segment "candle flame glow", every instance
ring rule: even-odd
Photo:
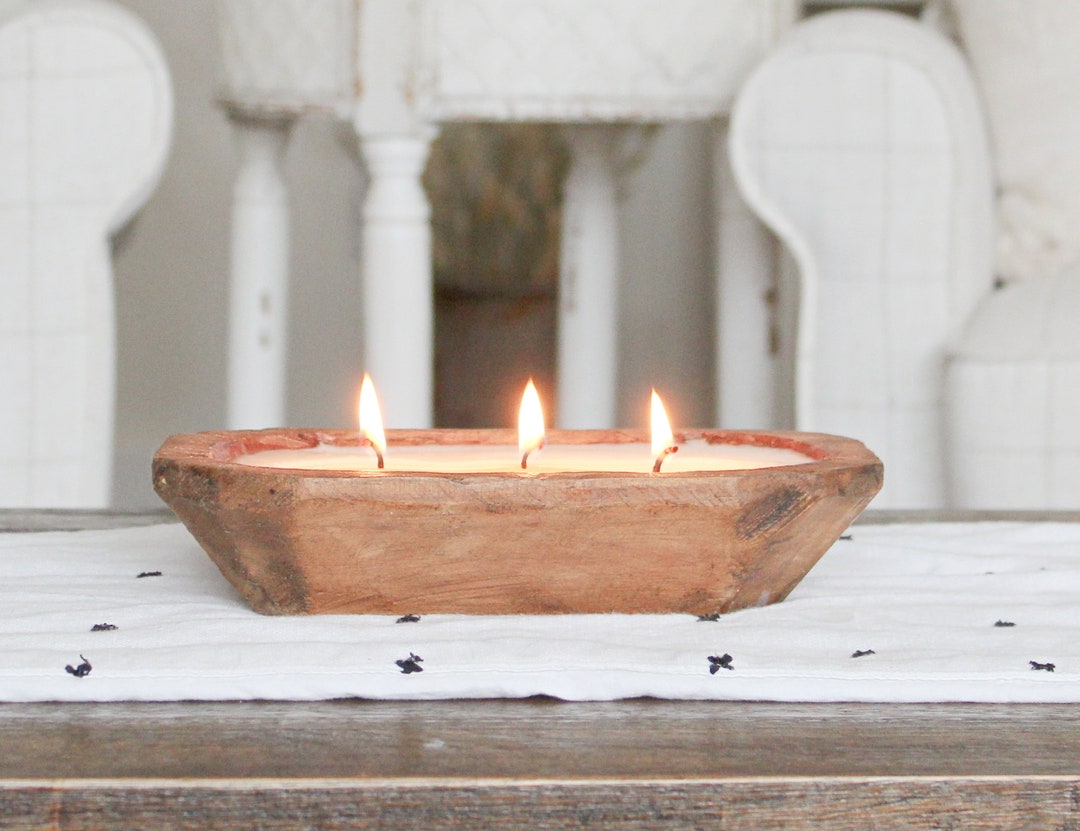
[[[386,450],[386,442],[380,408],[373,384],[369,376],[366,372],[363,377],[359,401],[359,425],[361,444],[372,447],[376,454],[379,468],[383,468],[383,456]]]
[[[653,471],[658,473],[665,456],[678,450],[666,411],[657,392],[653,388],[651,396],[651,450],[655,461]]]
[[[543,411],[538,394],[532,379],[530,378],[524,391],[520,407],[518,431],[519,439],[519,449],[522,454],[522,469],[526,468],[527,459],[529,454],[543,447],[545,432]]]

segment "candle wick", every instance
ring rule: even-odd
[[[377,459],[377,469],[384,469],[384,458],[382,453],[380,450],[370,438],[366,437],[361,439],[360,445],[371,448],[375,454]]]
[[[668,455],[678,451],[679,447],[676,445],[663,449],[660,454],[656,457],[653,468],[653,473],[659,473],[664,460]]]
[[[521,461],[521,468],[525,471],[527,468],[527,461],[530,454],[536,450],[541,450],[544,446],[544,442],[542,439],[535,448],[524,451]]]

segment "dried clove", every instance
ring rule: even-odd
[[[851,654],[851,658],[857,658],[869,655],[877,654],[873,649],[867,649],[865,650],[857,650]]]
[[[853,540],[853,535],[851,534],[844,534],[839,536],[839,540],[849,541]]]
[[[1034,661],[1029,661],[1032,670],[1039,670],[1051,672],[1055,671],[1055,663],[1042,663]]]
[[[396,619],[395,623],[408,623],[419,622],[421,618],[419,615],[411,614],[407,614]]]
[[[86,676],[92,671],[92,666],[88,660],[82,655],[80,654],[81,663],[75,667],[69,664],[65,666],[65,671],[76,677],[81,678]]]
[[[162,576],[162,571],[144,571],[136,575],[137,578],[153,577],[157,577]]]
[[[112,631],[118,628],[116,625],[109,623],[100,623],[92,625],[91,632],[108,631]]]
[[[419,656],[410,652],[409,658],[394,661],[401,670],[402,674],[408,674],[422,672],[423,668],[419,665],[424,660]]]
[[[722,613],[718,612],[711,613],[697,616],[697,620],[700,622],[717,622],[720,618],[721,614]]]
[[[1011,621],[1007,621],[999,619],[993,625],[1000,628],[1005,627],[1013,627],[1017,624]]]
[[[715,674],[721,668],[729,670],[733,670],[732,662],[733,658],[730,654],[725,653],[721,656],[708,656],[708,660],[710,664],[709,670],[710,674]]]

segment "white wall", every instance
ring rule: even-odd
[[[136,222],[118,241],[115,263],[118,328],[117,454],[115,500],[122,507],[158,505],[149,483],[150,458],[163,439],[173,433],[223,428],[225,420],[228,229],[235,152],[227,120],[214,103],[218,66],[214,0],[118,0],[148,23],[161,41],[172,70],[176,97],[176,131],[171,159],[160,186]],[[622,246],[624,291],[621,306],[620,417],[625,425],[645,424],[644,394],[653,384],[665,391],[678,424],[708,426],[713,418],[710,130],[701,124],[660,129],[643,164],[629,173],[624,183]],[[287,415],[293,425],[346,426],[352,422],[353,396],[362,370],[357,244],[363,177],[342,128],[327,122],[301,122],[291,138],[286,162],[293,221]]]

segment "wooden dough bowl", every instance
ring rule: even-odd
[[[236,457],[259,450],[357,443],[355,431],[274,429],[259,431],[208,432],[169,437],[153,459],[153,483],[158,492],[252,608],[266,614],[368,613],[377,614],[720,613],[782,601],[882,487],[882,462],[858,441],[829,435],[788,432],[684,431],[676,439],[790,448],[806,454],[813,462],[765,469],[686,473],[497,473],[463,474],[327,471],[262,468],[236,463]],[[389,444],[516,444],[516,434],[508,430],[401,430],[388,432]],[[548,431],[549,443],[649,442],[643,431]]]

